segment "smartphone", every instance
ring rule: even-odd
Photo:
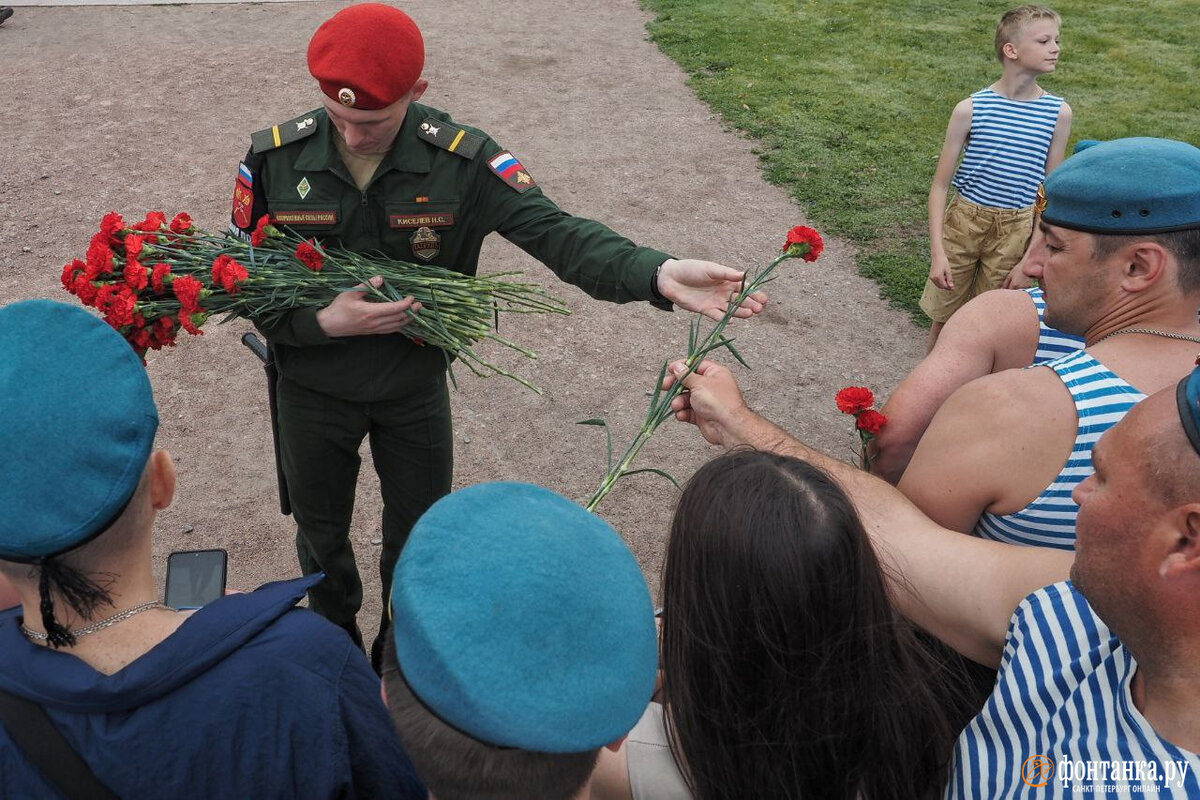
[[[223,549],[173,551],[168,558],[165,604],[179,610],[197,609],[223,596],[226,584],[227,554]]]

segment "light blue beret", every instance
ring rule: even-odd
[[[0,437],[4,447],[0,467],[0,558],[25,562],[70,550],[104,531],[123,510],[138,485],[153,446],[158,419],[146,370],[128,343],[106,323],[81,308],[47,300],[26,300],[0,308]]]
[[[1151,138],[1125,138],[1097,143],[1084,149],[1065,161],[1049,175],[1045,183],[1046,205],[1041,217],[1047,224],[1092,233],[1161,233],[1200,227],[1200,149],[1180,141]]]
[[[1183,428],[1194,450],[1200,455],[1200,367],[1197,367],[1177,384],[1176,394],[1177,408]]]
[[[440,719],[476,739],[494,745],[550,753],[576,753],[597,748],[623,737],[637,723],[653,692],[658,662],[652,602],[637,560],[618,534],[602,519],[550,490],[527,484],[506,482],[475,485],[440,499],[416,523],[396,565],[392,592],[393,620],[399,666],[413,693]]]

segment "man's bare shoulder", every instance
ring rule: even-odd
[[[1073,409],[1069,392],[1052,369],[1040,367],[1009,368],[972,380],[954,393],[946,405],[948,413],[966,415],[978,420],[982,428],[1009,429],[1016,427],[1028,427],[1045,421],[1047,416],[1058,417]]]
[[[949,351],[971,350],[978,357],[988,354],[992,363],[992,372],[1027,366],[1033,362],[1037,349],[1040,328],[1037,310],[1032,297],[1023,290],[998,289],[985,292],[969,301],[950,318],[940,336],[935,350],[945,348]]]

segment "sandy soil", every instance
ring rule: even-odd
[[[346,3],[322,1],[298,4],[24,8],[0,29],[0,103],[4,112],[0,191],[0,303],[34,296],[74,301],[57,286],[61,265],[83,252],[103,213],[113,209],[135,218],[150,209],[190,212],[203,228],[226,226],[235,170],[252,131],[288,119],[320,102],[303,62],[306,42],[319,23]],[[683,72],[646,39],[646,16],[632,0],[586,3],[552,0],[407,1],[404,5],[426,32],[430,89],[424,100],[486,130],[523,160],[546,191],[571,213],[599,218],[642,244],[740,267],[758,267],[774,255],[787,228],[804,221],[803,211],[760,177],[752,142],[728,131],[686,87]],[[456,487],[495,479],[534,481],[581,500],[595,491],[604,470],[604,434],[572,423],[600,415],[610,421],[619,450],[640,425],[660,363],[686,347],[688,315],[594,302],[497,236],[486,245],[480,271],[522,269],[571,303],[572,317],[510,321],[505,334],[539,349],[537,363],[519,363],[492,351],[545,389],[541,397],[502,379],[479,380],[459,369],[455,406]],[[291,520],[278,514],[263,371],[238,339],[250,326],[237,320],[148,359],[161,413],[160,445],[175,455],[181,484],[176,504],[159,518],[155,556],[159,577],[170,550],[222,546],[230,552],[230,584],[245,587],[297,574]],[[849,458],[855,441],[848,419],[834,410],[833,395],[844,384],[865,384],[885,396],[922,354],[923,333],[879,299],[875,285],[856,274],[852,247],[834,239],[816,266],[789,261],[763,316],[731,329],[754,371],[742,376],[750,403],[819,447]],[[599,510],[630,542],[656,588],[675,490],[662,479],[640,475],[619,486]],[[367,586],[366,627],[375,619],[380,502],[367,461],[352,536]],[[691,428],[672,422],[645,449],[638,465],[663,468],[682,480],[716,452]],[[81,409],[104,398],[80,398]]]

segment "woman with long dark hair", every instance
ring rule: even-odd
[[[930,655],[890,604],[881,568],[853,505],[831,477],[806,462],[780,455],[746,450],[723,454],[700,469],[683,492],[673,520],[663,574],[662,666],[661,707],[653,703],[619,754],[600,767],[593,797],[730,799],[761,798],[914,798],[938,794],[956,735],[954,701],[935,687],[954,684],[938,673],[946,668]],[[624,754],[628,765],[628,782],[619,761]]]

